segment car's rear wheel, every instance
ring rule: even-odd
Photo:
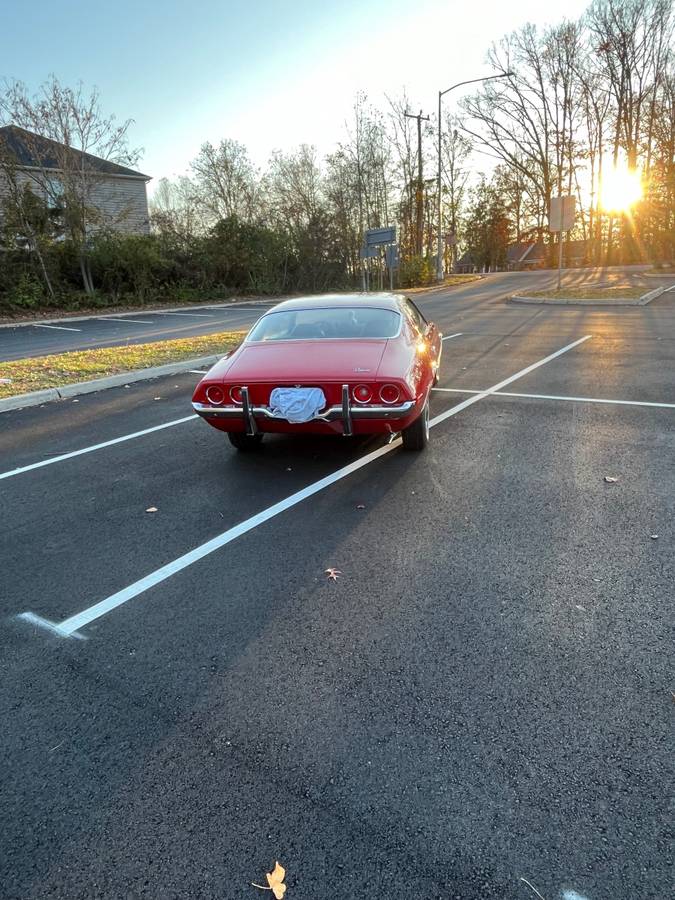
[[[263,438],[262,434],[249,435],[242,432],[228,432],[228,437],[232,445],[239,451],[248,452],[257,449],[260,445]]]
[[[427,446],[429,438],[429,402],[427,400],[421,414],[411,425],[404,429],[401,434],[403,449],[409,451],[421,451]]]

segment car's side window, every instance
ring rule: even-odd
[[[408,317],[420,334],[424,334],[427,328],[428,324],[426,320],[414,303],[408,298],[405,299],[405,309]]]

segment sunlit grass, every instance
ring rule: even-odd
[[[598,287],[582,287],[575,287],[563,288],[559,291],[553,289],[528,292],[528,296],[539,298],[583,300],[584,299],[602,300],[623,299],[638,299],[646,293],[648,289],[644,287],[633,287],[627,286],[598,288]]]
[[[244,333],[228,331],[203,336],[133,345],[78,351],[0,363],[0,398],[43,389],[59,387],[69,384],[203,356],[225,353],[240,341]]]

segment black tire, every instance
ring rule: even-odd
[[[422,412],[414,422],[402,431],[401,435],[403,449],[407,451],[421,451],[427,446],[429,439],[429,403],[427,399]]]
[[[263,434],[248,435],[243,432],[228,432],[227,435],[232,445],[238,450],[244,452],[250,452],[260,447],[263,438]]]

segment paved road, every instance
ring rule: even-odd
[[[233,306],[211,305],[166,311],[105,314],[83,319],[66,318],[45,323],[40,322],[0,328],[0,361],[96,347],[106,347],[202,335],[230,329],[248,329],[268,305],[253,303]],[[535,290],[555,285],[556,273],[544,272],[491,274],[485,281],[471,283],[464,288],[456,289],[458,299],[472,303],[485,297],[504,298],[517,291]],[[617,281],[644,285],[646,291],[658,286],[662,280],[644,276],[645,267],[618,267],[607,270],[569,270],[564,273],[564,283],[571,285],[596,282],[609,283]],[[666,275],[665,282],[673,282],[675,277]]]
[[[268,439],[256,456],[238,456],[221,436],[196,418],[2,479],[3,535],[0,646],[1,772],[0,885],[3,898],[252,898],[277,859],[287,868],[288,900],[383,897],[524,900],[534,896],[524,877],[548,900],[663,900],[672,889],[672,819],[668,808],[672,771],[672,587],[675,576],[675,294],[645,308],[592,312],[584,309],[508,307],[486,282],[470,305],[457,291],[418,298],[448,336],[430,449],[417,456],[370,441]],[[194,377],[185,375],[1,415],[0,452],[3,473],[184,418]],[[25,610],[60,624],[83,612],[77,637],[65,638],[16,618]],[[323,476],[351,466],[330,486],[292,504]],[[249,530],[215,550],[204,543],[244,523]],[[251,517],[284,499],[287,508],[258,525]],[[496,395],[477,394],[527,369]],[[470,396],[481,398],[456,414],[445,415]],[[329,565],[343,571],[336,584],[323,575]]]

